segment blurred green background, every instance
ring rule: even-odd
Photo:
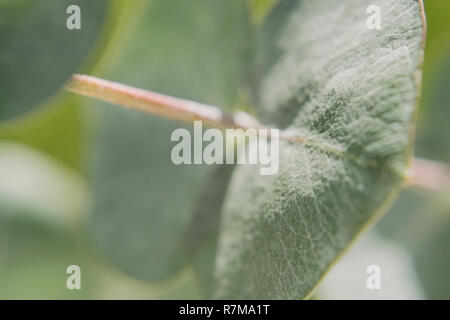
[[[65,29],[65,1],[59,5],[62,10],[44,14],[27,1],[2,1],[0,7],[0,66],[8,70],[0,75],[0,110],[12,103],[25,104],[29,101],[39,101],[40,107],[0,124],[0,299],[30,298],[85,299],[129,298],[146,299],[204,298],[199,282],[178,243],[183,240],[185,222],[190,219],[202,189],[184,185],[183,180],[195,185],[204,185],[212,171],[203,167],[187,170],[167,165],[171,147],[166,142],[176,124],[69,94],[61,90],[55,93],[28,74],[15,73],[7,68],[20,69],[24,62],[38,65],[34,71],[46,77],[47,82],[61,82],[74,72],[86,73],[161,92],[217,105],[226,109],[247,104],[249,94],[245,86],[245,57],[248,44],[244,38],[251,30],[245,1],[115,0],[90,2],[78,1],[86,20],[82,34],[74,36]],[[392,275],[400,282],[385,293],[367,298],[419,298],[450,299],[450,192],[434,193],[417,189],[409,189],[404,191],[389,212],[361,242],[347,254],[318,290],[317,298],[352,298],[365,297],[361,291],[341,292],[340,277],[352,284],[351,274],[344,268],[363,250],[369,259],[385,259],[391,269],[404,275]],[[450,164],[450,0],[425,0],[428,32],[416,144],[416,155]],[[10,49],[23,48],[31,39],[55,43],[56,56],[48,57],[45,52],[30,49],[27,57],[7,55]],[[82,290],[66,290],[66,267],[72,264],[79,265],[82,271]],[[36,92],[26,92],[18,101],[11,98],[18,88],[9,82],[31,82]],[[8,19],[12,13],[22,17],[15,27]],[[253,15],[256,20],[264,8]],[[51,8],[54,2],[44,1]],[[157,194],[149,200],[148,193]],[[119,195],[127,195],[126,202]]]

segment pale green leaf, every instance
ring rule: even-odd
[[[270,12],[273,7],[277,4],[279,0],[247,0],[250,10],[251,16],[254,22],[260,24],[258,23],[262,23],[265,18]]]
[[[346,300],[400,300],[423,299],[424,297],[414,266],[412,257],[406,249],[393,242],[383,238],[377,233],[373,231],[361,237],[357,242],[333,268],[320,284],[315,294],[321,299]],[[372,290],[368,289],[367,283],[371,273],[367,273],[368,266],[376,265],[380,268],[381,276],[381,290]]]
[[[28,0],[21,1],[9,1],[0,3],[0,85],[1,89],[0,102],[0,120],[8,120],[13,118],[33,109],[61,87],[62,85],[81,64],[91,51],[95,41],[100,33],[109,1],[103,0],[94,1],[84,0],[61,0],[57,1],[49,0],[38,1]],[[69,16],[65,10],[72,4],[79,5],[81,12],[81,30],[69,30],[66,26],[66,20]]]
[[[448,275],[450,268],[450,251],[448,247],[450,240],[450,190],[444,186],[440,191],[427,192],[419,189],[404,190],[388,214],[383,218],[377,226],[378,231],[390,239],[394,240],[409,250],[412,255],[426,299],[450,299],[450,283]],[[425,4],[428,22],[428,34],[424,65],[425,69],[419,120],[417,127],[417,139],[415,147],[415,154],[421,157],[438,160],[450,165],[450,127],[448,126],[450,93],[447,86],[450,81],[450,65],[448,57],[450,56],[450,35],[448,27],[448,13],[450,9],[450,2],[427,0]]]
[[[450,240],[450,190],[443,190],[443,192],[429,192],[419,189],[409,189],[402,192],[399,198],[388,213],[377,225],[377,231],[386,238],[397,243],[409,251],[413,259],[418,278],[423,289],[425,299],[450,299],[450,283],[448,279],[448,271],[450,267],[450,252],[447,247]]]
[[[160,280],[177,272],[186,264],[185,231],[190,222],[210,172],[209,166],[176,166],[171,161],[170,156],[173,145],[170,140],[172,131],[185,125],[114,106],[95,103],[92,109],[100,108],[93,139],[94,164],[92,168],[94,207],[91,223],[92,236],[96,244],[107,257],[129,274],[145,280]],[[231,108],[237,99],[240,67],[241,24],[246,23],[245,2],[216,0],[212,1],[195,0],[191,1],[167,0],[150,2],[128,44],[123,56],[108,78],[164,93]]]
[[[75,241],[74,232],[77,228],[76,223],[82,215],[86,199],[85,185],[79,176],[45,155],[24,145],[1,142],[0,147],[0,281],[0,299],[55,299],[80,298],[91,292],[86,286],[83,291],[67,290],[65,286],[67,276],[66,269],[71,264],[80,264],[84,261]]]
[[[205,295],[209,297],[213,294],[214,288],[214,283],[213,276],[215,255],[217,250],[217,235],[220,229],[220,224],[222,207],[230,178],[235,166],[231,165],[219,165],[214,170],[204,187],[201,195],[197,202],[197,206],[194,210],[194,214],[186,231],[184,250],[189,253],[194,272],[197,277]]]
[[[281,299],[297,299],[307,297],[325,273],[359,233],[372,221],[387,208],[402,183],[411,149],[412,131],[416,102],[419,92],[418,84],[423,40],[423,26],[420,3],[416,1],[359,0],[335,1],[302,1],[285,17],[286,24],[277,30],[277,58],[273,58],[257,94],[258,113],[266,122],[283,128],[284,134],[308,139],[307,143],[284,141],[280,143],[280,172],[274,176],[261,176],[256,166],[241,166],[234,172],[224,206],[223,219],[215,270],[217,285],[216,297],[222,298]],[[369,30],[366,24],[368,16],[366,10],[371,4],[381,7],[382,30]],[[270,25],[270,15],[265,21]]]

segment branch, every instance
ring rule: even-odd
[[[413,158],[411,164],[411,175],[410,179],[406,182],[406,186],[414,186],[435,191],[441,191],[450,190],[450,166],[446,164],[435,161],[418,158]]]
[[[224,129],[229,128],[240,128],[244,129],[257,128],[262,128],[261,124],[251,116],[243,112],[238,112],[231,116],[225,114],[217,107],[177,98],[157,93],[86,75],[79,75],[75,74],[66,86],[67,90],[81,95],[95,98],[100,100],[157,115],[167,118],[191,123],[197,120],[201,120],[207,125]],[[411,163],[410,176],[405,186],[415,186],[435,191],[442,190],[450,190],[450,167],[445,164],[429,160],[414,158]],[[302,142],[307,142],[307,140],[302,138],[296,137],[296,138],[280,135],[280,139],[295,140]]]
[[[149,91],[86,75],[82,75],[74,74],[66,86],[66,90],[85,96],[92,97],[104,101],[153,114],[167,118],[192,123],[193,121],[200,120],[211,127],[228,128],[241,128],[245,129],[250,128],[260,127],[260,124],[252,117],[246,113],[240,112],[232,116],[226,115],[217,107],[177,98]]]

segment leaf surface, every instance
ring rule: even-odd
[[[186,263],[185,231],[189,224],[211,170],[208,166],[196,165],[175,166],[170,159],[171,150],[175,143],[170,141],[172,132],[177,128],[190,126],[109,105],[95,103],[94,110],[100,107],[94,133],[92,177],[94,196],[94,211],[91,221],[92,236],[97,245],[108,258],[130,275],[150,281],[159,280],[177,273]],[[187,1],[152,1],[143,16],[121,59],[108,78],[144,88],[224,107],[232,107],[237,99],[238,92],[241,37],[240,23],[245,22],[245,2],[216,0],[212,1],[197,0]]]
[[[214,297],[240,299],[295,299],[307,297],[333,263],[363,229],[386,209],[402,182],[411,149],[412,135],[423,41],[423,25],[420,2],[414,0],[404,1],[367,0],[329,1],[299,1],[284,19],[285,26],[272,25],[270,15],[265,22],[272,30],[266,31],[278,36],[275,50],[272,42],[263,43],[261,47],[276,53],[265,60],[269,63],[268,71],[257,86],[257,113],[267,123],[284,129],[282,134],[307,139],[307,143],[280,141],[280,172],[274,176],[261,176],[257,166],[241,166],[234,172],[224,206],[223,218],[215,267],[217,287]],[[382,8],[382,30],[369,30],[366,24],[367,19],[366,8],[373,4]],[[278,17],[276,7],[272,16]]]
[[[108,2],[104,0],[96,1],[83,0],[71,1],[67,0],[59,1],[46,0],[42,1],[26,0],[22,1],[1,1],[0,6],[0,85],[2,92],[0,96],[0,120],[9,120],[31,110],[56,91],[80,65],[89,53],[100,32]],[[78,5],[81,10],[81,30],[69,30],[66,26],[66,20],[69,16],[65,10],[72,4]]]

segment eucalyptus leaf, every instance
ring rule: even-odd
[[[197,206],[194,210],[192,219],[186,231],[184,248],[189,254],[194,271],[194,273],[197,277],[206,297],[210,297],[214,291],[214,281],[213,277],[215,256],[217,251],[218,233],[220,229],[220,224],[222,208],[225,196],[234,167],[233,165],[219,165],[214,170],[204,187],[201,195],[197,201]]]
[[[377,226],[377,231],[386,238],[397,243],[409,251],[414,263],[424,294],[426,299],[450,299],[450,283],[448,279],[448,271],[450,267],[450,252],[447,247],[450,240],[450,203],[449,199],[450,191],[446,190],[441,193],[431,193],[418,189],[410,189],[402,192],[398,200],[387,215],[383,218]]]
[[[119,272],[111,265],[99,259],[87,245],[86,235],[79,222],[83,222],[86,198],[85,183],[77,173],[68,169],[44,154],[24,145],[11,143],[0,143],[0,209],[0,284],[0,298],[5,299],[176,299],[199,297],[199,291],[191,272],[185,272],[179,277],[161,286],[155,286],[137,281]],[[67,290],[66,283],[69,276],[66,272],[67,267],[75,264],[81,268],[81,290]]]
[[[416,103],[419,92],[419,80],[424,28],[420,3],[416,1],[359,0],[335,1],[302,1],[285,17],[286,24],[277,31],[278,56],[269,67],[257,94],[258,113],[265,122],[283,128],[284,135],[306,139],[307,143],[284,141],[280,142],[280,172],[274,176],[261,176],[256,166],[241,166],[234,172],[224,206],[223,218],[215,267],[217,287],[214,297],[240,299],[295,299],[307,297],[330,267],[358,234],[387,209],[403,182],[408,160],[411,154],[412,130]],[[375,4],[381,9],[382,26],[380,30],[368,28],[366,9]],[[264,21],[270,24],[271,15]]]
[[[198,165],[177,166],[171,162],[171,133],[177,128],[190,126],[105,104],[97,103],[91,109],[101,108],[95,118],[96,127],[94,132],[92,178],[94,197],[94,206],[90,230],[97,247],[112,261],[129,274],[140,279],[155,281],[173,275],[186,265],[188,252],[184,249],[185,231],[191,221],[199,199],[211,172],[211,167]],[[245,1],[201,0],[190,1],[166,0],[151,2],[141,19],[118,65],[107,78],[148,89],[229,108],[238,100],[238,87],[241,77],[239,72],[242,41],[241,25],[247,23]]]
[[[444,188],[442,190],[430,192],[414,188],[403,191],[399,198],[388,214],[383,218],[377,226],[377,230],[389,239],[395,241],[409,250],[413,257],[426,299],[450,299],[450,282],[448,278],[448,271],[450,267],[450,252],[447,247],[450,240],[450,190]],[[427,46],[425,58],[425,68],[423,93],[420,107],[421,111],[417,128],[417,139],[414,153],[419,156],[439,160],[448,165],[450,161],[450,133],[448,122],[450,111],[448,104],[450,97],[448,86],[450,79],[450,64],[448,60],[450,53],[449,41],[450,35],[445,28],[446,14],[450,7],[450,3],[427,1],[426,5],[429,30],[432,37],[427,39]]]
[[[81,260],[80,252],[76,249],[76,243],[70,233],[70,229],[67,224],[62,228],[59,221],[55,222],[46,218],[52,214],[36,206],[22,203],[19,199],[4,198],[0,196],[0,239],[1,243],[0,268],[0,280],[2,284],[0,294],[0,299],[68,299],[81,298],[88,291],[74,290],[68,290],[65,286],[67,275],[65,271],[68,266],[75,263],[80,264]]]
[[[277,3],[280,0],[247,0],[249,8],[250,8],[250,13],[252,18],[255,23],[261,23],[270,12]]]
[[[0,280],[0,299],[61,299],[86,297],[91,291],[86,286],[81,290],[68,290],[65,286],[67,276],[66,269],[71,264],[83,265],[84,260],[77,246],[74,232],[77,228],[73,226],[82,215],[86,198],[86,192],[84,182],[77,174],[56,162],[47,156],[25,145],[2,142],[0,146]]]
[[[47,107],[45,112],[39,112],[33,116],[24,118],[23,121],[16,121],[10,124],[0,125],[0,140],[21,142],[28,145],[43,151],[69,167],[81,172],[85,170],[85,157],[84,153],[86,149],[85,140],[83,139],[84,131],[83,114],[80,105],[80,99],[76,97],[70,97],[66,94],[61,96],[61,99],[55,99],[56,101]]]
[[[333,268],[320,284],[316,293],[320,299],[357,300],[402,300],[423,299],[424,295],[417,277],[412,258],[408,250],[391,241],[383,238],[376,232],[372,231],[361,237],[357,242]],[[370,266],[378,266],[381,274],[380,281],[381,286],[380,290],[369,290],[367,285],[370,275],[367,271]]]
[[[0,86],[2,90],[0,97],[0,120],[8,120],[30,111],[62,86],[62,85],[79,66],[90,52],[92,47],[100,32],[108,2],[104,0],[91,1],[87,0],[62,0],[58,1],[50,0],[35,1],[31,0],[0,2]],[[66,25],[66,19],[70,16],[66,11],[70,5],[78,5],[81,11],[81,29],[69,30]]]
[[[417,130],[418,131],[416,149],[416,154],[421,157],[437,160],[445,163],[450,164],[450,148],[448,147],[450,143],[450,129],[448,125],[448,120],[450,117],[450,110],[448,101],[450,101],[450,92],[448,89],[448,84],[450,80],[450,63],[447,58],[450,57],[450,45],[445,52],[439,48],[430,49],[427,53],[425,63],[428,68],[427,78],[426,84],[423,89],[423,97],[421,101],[421,115]],[[447,43],[450,43],[450,33],[446,34]]]

